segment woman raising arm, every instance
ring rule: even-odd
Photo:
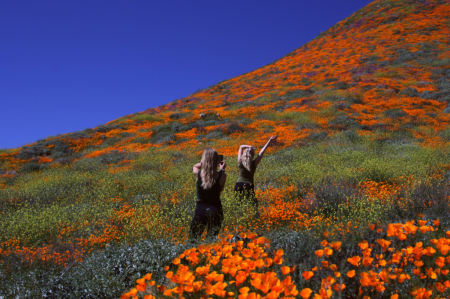
[[[254,190],[254,175],[257,167],[261,161],[265,151],[273,140],[276,140],[277,136],[272,136],[259,153],[256,159],[253,159],[255,152],[254,147],[249,145],[241,145],[238,152],[238,165],[239,175],[235,186],[234,191],[240,195],[242,201],[242,198],[248,198],[253,207],[258,211],[258,202],[255,195]],[[256,213],[258,216],[259,212]]]

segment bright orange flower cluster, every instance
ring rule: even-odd
[[[240,235],[244,240],[231,242],[232,235],[222,239],[219,243],[208,245],[202,245],[197,248],[192,248],[185,251],[171,263],[177,267],[176,271],[168,271],[166,275],[173,287],[158,285],[154,288],[148,289],[147,285],[154,285],[154,281],[143,283],[143,279],[138,280],[136,287],[125,294],[120,298],[154,298],[148,296],[185,298],[193,295],[197,297],[206,297],[214,295],[224,298],[254,299],[261,298],[293,298],[299,294],[295,284],[289,274],[294,271],[295,267],[282,266],[284,252],[280,248],[272,254],[268,253],[269,245],[268,240],[253,233],[244,233]],[[278,277],[281,273],[283,278]]]
[[[370,296],[382,293],[395,295],[400,289],[407,290],[416,298],[427,298],[437,290],[439,292],[436,298],[443,298],[449,295],[450,280],[447,276],[450,271],[450,256],[446,256],[450,250],[450,231],[443,233],[439,231],[440,221],[436,220],[432,221],[418,220],[416,226],[414,221],[409,221],[405,223],[391,223],[387,225],[385,235],[389,240],[381,238],[382,228],[375,230],[377,238],[372,244],[365,240],[361,241],[358,245],[359,254],[351,256],[346,259],[348,264],[341,270],[347,271],[347,278],[344,285],[359,285],[355,293],[361,296],[366,295]],[[321,245],[325,248],[314,252],[320,259],[322,274],[307,271],[303,272],[303,277],[307,280],[314,276],[320,277],[336,271],[338,267],[332,262],[338,262],[340,254],[336,257],[325,253],[331,244],[324,240]],[[440,234],[440,239],[428,234]],[[342,277],[339,272],[335,277]]]
[[[320,299],[331,298],[334,294],[342,296],[359,296],[367,298],[383,293],[396,299],[411,295],[416,299],[433,297],[438,298],[448,297],[450,293],[450,280],[447,276],[450,270],[450,231],[444,232],[440,231],[440,221],[417,220],[404,223],[390,223],[385,228],[372,229],[376,242],[365,240],[358,243],[357,247],[352,249],[357,254],[346,257],[346,263],[342,263],[342,259],[350,249],[342,250],[342,242],[338,241],[331,242],[326,239],[321,242],[322,249],[316,250],[317,264],[312,269],[301,271],[303,281],[294,282],[289,274],[297,267],[283,265],[283,250],[279,249],[270,254],[268,240],[251,233],[241,235],[251,242],[238,241],[234,243],[230,241],[231,235],[216,244],[204,245],[187,250],[172,262],[176,269],[167,272],[166,277],[170,280],[170,284],[154,286],[155,282],[142,279],[138,280],[136,288],[125,294],[120,298],[165,298],[170,297],[187,298],[193,295],[200,297],[216,296],[220,298],[274,298],[295,297]],[[296,290],[299,282],[303,285],[301,290]],[[427,227],[422,233],[420,227]],[[284,275],[283,279],[278,277]]]

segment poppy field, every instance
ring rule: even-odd
[[[450,184],[450,43],[450,2],[445,0],[377,0],[325,31],[313,40],[276,61],[256,70],[222,82],[162,106],[119,118],[99,127],[42,139],[21,148],[0,150],[0,298],[412,298],[448,298],[450,294]],[[195,207],[195,180],[192,170],[206,147],[214,147],[227,161],[227,182],[221,197],[225,216],[219,240],[202,239],[200,244],[190,243],[188,233]],[[255,190],[259,203],[260,218],[253,218],[252,205],[237,200],[232,189],[238,176],[237,152],[241,144],[251,144],[259,151],[273,134],[279,136],[268,149],[255,174]]]

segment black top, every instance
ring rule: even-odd
[[[242,162],[238,164],[239,175],[238,176],[237,182],[241,182],[245,183],[254,184],[254,176],[256,169],[256,165],[255,160],[252,161],[250,165],[250,171],[246,169],[242,163]]]
[[[196,183],[197,191],[197,201],[201,203],[207,204],[221,208],[221,202],[220,197],[221,189],[220,180],[222,173],[220,170],[219,175],[214,185],[209,189],[205,190],[202,186],[202,181],[200,173],[201,171],[202,170],[198,171],[198,178]]]

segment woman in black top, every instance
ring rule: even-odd
[[[194,218],[193,218],[190,229],[190,239],[198,240],[206,227],[208,237],[213,237],[218,235],[220,230],[223,219],[223,212],[220,198],[220,194],[223,190],[225,185],[226,179],[225,169],[226,165],[225,161],[220,161],[218,153],[213,148],[206,148],[203,154],[201,162],[194,165],[193,168],[193,172],[196,178],[197,200]],[[220,171],[217,171],[218,164],[220,167]]]
[[[241,198],[247,198],[256,210],[256,217],[259,217],[258,204],[254,191],[254,176],[256,169],[262,158],[265,151],[272,141],[278,137],[276,136],[272,136],[259,153],[255,160],[253,159],[255,152],[254,146],[246,145],[241,145],[238,152],[238,166],[239,174],[234,190]]]

